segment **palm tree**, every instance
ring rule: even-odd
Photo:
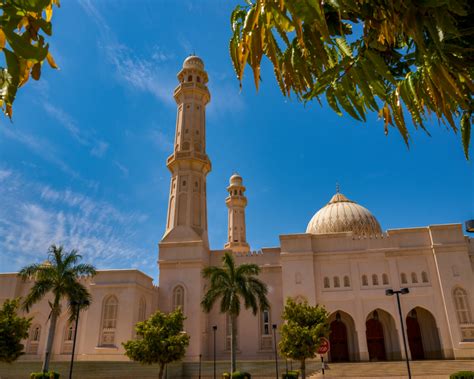
[[[268,291],[266,284],[261,281],[256,277],[260,272],[259,266],[252,264],[244,264],[236,266],[235,261],[231,253],[226,252],[222,258],[222,267],[210,266],[203,269],[202,273],[203,277],[210,280],[210,286],[208,290],[201,301],[201,305],[206,313],[210,312],[215,302],[220,298],[220,312],[228,315],[230,321],[231,331],[231,372],[236,372],[236,346],[237,318],[240,312],[242,299],[246,309],[251,308],[254,315],[260,310],[269,309],[269,302],[266,295]]]
[[[79,276],[92,276],[96,274],[96,270],[93,266],[88,264],[78,263],[82,257],[75,249],[65,253],[62,246],[51,245],[48,252],[48,260],[40,264],[33,264],[25,267],[17,274],[24,280],[33,280],[34,284],[23,302],[23,308],[28,312],[34,304],[40,301],[48,294],[52,291],[53,299],[49,304],[51,309],[50,314],[50,323],[43,366],[43,372],[48,371],[51,353],[55,332],[57,320],[61,312],[61,303],[65,298],[69,304],[68,308],[71,323],[74,319],[79,309],[87,308],[91,301],[91,297],[84,285],[79,282]]]

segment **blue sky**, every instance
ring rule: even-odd
[[[40,82],[30,82],[19,92],[14,109],[14,122],[2,121],[0,127],[0,271],[14,271],[29,263],[45,259],[48,245],[63,243],[67,249],[76,248],[99,268],[139,268],[156,279],[157,245],[164,232],[170,176],[165,164],[166,157],[171,154],[176,112],[172,92],[177,83],[176,74],[186,56],[194,52],[203,58],[209,75],[212,100],[207,113],[207,151],[214,168],[208,176],[208,209],[210,242],[213,249],[221,248],[226,240],[227,211],[224,201],[228,179],[235,170],[243,176],[249,202],[247,209],[247,237],[253,249],[278,245],[279,234],[304,232],[311,216],[331,198],[339,181],[343,194],[372,210],[384,229],[462,222],[474,216],[474,167],[463,158],[459,137],[434,121],[430,123],[431,136],[412,130],[411,146],[408,150],[395,129],[385,136],[382,123],[374,116],[365,124],[335,114],[328,108],[315,103],[305,105],[282,96],[275,83],[270,65],[264,62],[261,89],[256,93],[249,70],[241,92],[228,56],[229,16],[235,1],[69,0],[54,15],[54,35],[51,41],[51,50],[61,70],[54,71],[45,66]]]

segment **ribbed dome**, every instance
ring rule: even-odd
[[[358,236],[373,236],[382,234],[382,230],[377,220],[368,209],[350,200],[340,193],[336,193],[331,199],[328,204],[319,210],[312,218],[307,226],[306,233],[319,234],[345,232],[351,231]]]
[[[186,58],[183,63],[183,68],[186,69],[193,69],[204,70],[204,64],[201,58],[195,55],[191,55]]]

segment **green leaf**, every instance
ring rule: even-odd
[[[469,112],[464,112],[461,121],[460,126],[461,124],[461,135],[464,152],[466,159],[469,160],[469,149],[471,134],[471,113]]]
[[[45,59],[48,53],[48,45],[44,46],[35,46],[30,43],[27,38],[19,35],[13,31],[9,29],[4,29],[4,32],[10,45],[13,49],[14,53],[25,59],[32,60],[36,62],[40,62]]]
[[[51,2],[51,0],[9,0],[14,6],[23,10],[34,12],[39,12],[41,11],[48,6]]]

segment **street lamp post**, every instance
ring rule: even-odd
[[[213,339],[214,343],[213,350],[213,367],[214,379],[216,379],[216,335],[217,325],[215,325],[211,328],[213,328]]]
[[[408,294],[410,289],[406,288],[401,288],[400,290],[396,291],[392,289],[387,289],[386,292],[385,292],[387,296],[392,296],[395,294],[397,298],[397,302],[400,320],[402,332],[404,347],[406,362],[408,374],[408,378],[411,379],[411,373],[408,354],[407,344],[405,334],[403,319],[401,308],[400,299],[400,294]]]
[[[276,379],[278,379],[279,375],[278,370],[278,356],[276,340],[276,333],[277,325],[275,324],[272,325],[273,331],[274,349],[275,353],[275,357],[276,373]]]
[[[80,302],[76,301],[71,301],[71,306],[76,306],[77,308],[75,320],[75,327],[74,334],[72,351],[71,358],[69,374],[69,379],[72,379],[72,377],[74,358],[75,350],[77,335],[78,326],[80,309],[81,305],[84,305]]]

